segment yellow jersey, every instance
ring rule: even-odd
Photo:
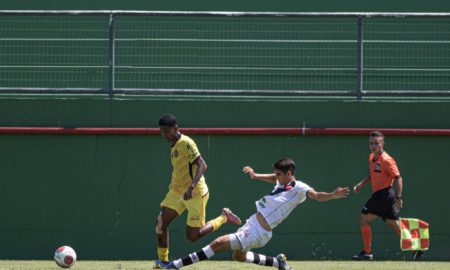
[[[195,142],[191,138],[187,136],[182,134],[181,136],[175,144],[171,149],[171,161],[173,168],[171,184],[170,185],[170,189],[181,196],[186,192],[194,177],[198,166],[192,163],[201,155],[199,151]],[[206,184],[204,176],[202,176],[198,182],[193,192],[193,197],[199,197],[203,196],[208,193],[208,188]]]

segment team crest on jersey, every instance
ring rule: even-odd
[[[179,154],[178,151],[179,150],[174,150],[172,153],[172,158],[177,158]]]
[[[197,153],[195,150],[195,149],[192,148],[190,144],[187,144],[186,147],[188,151],[189,155],[188,156],[189,159],[192,159],[196,157]]]
[[[381,172],[380,163],[375,163],[375,171],[377,172]]]
[[[259,204],[261,208],[266,208],[266,200],[267,199],[263,198],[259,200],[258,203]]]

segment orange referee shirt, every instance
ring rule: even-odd
[[[382,189],[388,188],[392,186],[395,178],[400,175],[400,173],[395,160],[388,153],[384,152],[374,162],[374,155],[372,152],[369,156],[369,173],[372,186],[372,191],[375,192]]]

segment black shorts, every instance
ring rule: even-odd
[[[379,190],[372,194],[371,198],[367,201],[362,210],[361,213],[366,214],[372,214],[376,215],[380,217],[385,221],[387,219],[395,220],[399,220],[399,211],[396,205],[396,197],[394,189],[391,187],[385,189]]]

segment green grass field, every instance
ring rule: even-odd
[[[290,266],[297,270],[337,269],[342,270],[396,270],[415,269],[420,270],[424,269],[428,270],[430,269],[445,270],[450,269],[450,262],[407,262],[397,261],[363,262],[339,261],[289,261]],[[79,261],[70,269],[89,270],[105,270],[109,269],[113,270],[118,269],[139,270],[152,269],[152,262],[146,261]],[[250,264],[246,264],[229,261],[207,261],[183,268],[189,270],[239,270],[244,268],[247,270],[252,270],[275,269]],[[16,261],[0,260],[0,270],[36,270],[63,269],[56,266],[53,261]]]

